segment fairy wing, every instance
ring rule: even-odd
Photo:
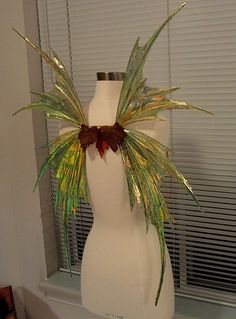
[[[124,80],[122,87],[116,115],[116,121],[124,127],[135,122],[157,119],[160,111],[174,109],[196,109],[210,113],[195,105],[181,101],[171,100],[167,98],[167,95],[179,88],[161,89],[151,88],[145,84],[147,79],[143,78],[143,68],[147,57],[154,43],[162,30],[167,24],[185,5],[184,2],[173,14],[169,16],[159,28],[152,35],[145,45],[140,46],[139,41],[139,37],[136,41],[130,56],[126,70]]]
[[[191,187],[185,177],[180,173],[172,162],[168,159],[168,149],[163,145],[149,136],[141,132],[134,130],[126,130],[126,136],[120,148],[125,169],[130,199],[130,204],[132,208],[135,202],[136,202],[143,208],[147,224],[147,225],[152,224],[156,229],[160,244],[161,262],[162,263],[160,280],[156,300],[156,305],[158,301],[164,276],[165,262],[165,256],[164,223],[166,221],[171,222],[172,218],[169,212],[164,198],[160,189],[164,177],[168,174],[177,180],[187,191],[192,197],[200,208],[200,206],[192,191]]]
[[[50,118],[55,118],[60,119],[71,122],[74,125],[81,126],[82,124],[86,124],[86,121],[79,98],[75,88],[71,79],[65,67],[60,59],[56,53],[52,50],[52,57],[47,54],[34,44],[26,37],[19,32],[15,29],[14,29],[16,33],[20,35],[31,47],[37,51],[42,58],[52,70],[56,80],[54,84],[53,89],[51,92],[39,94],[39,100],[18,110],[17,113],[23,110],[35,108],[46,112],[47,116]]]
[[[128,111],[135,106],[136,100],[142,91],[145,86],[146,79],[143,78],[143,67],[149,52],[152,46],[162,30],[169,21],[184,7],[185,3],[184,3],[171,15],[167,18],[163,24],[155,31],[151,37],[144,46],[140,46],[139,41],[139,37],[136,41],[130,56],[126,70],[125,75],[124,81],[122,87],[119,101],[117,110],[116,121],[122,125],[123,119]]]
[[[68,248],[68,234],[67,230],[69,214],[75,214],[79,198],[82,198],[88,202],[85,161],[86,159],[86,154],[83,150],[78,136],[82,125],[87,125],[86,121],[78,95],[65,67],[56,53],[52,50],[52,56],[50,56],[39,48],[28,39],[16,30],[15,30],[20,36],[38,52],[51,69],[55,78],[55,82],[53,86],[53,90],[49,92],[37,93],[39,100],[18,110],[15,114],[21,111],[29,109],[37,109],[45,112],[48,118],[55,118],[61,120],[67,121],[75,127],[73,131],[62,134],[49,144],[49,155],[44,162],[40,170],[35,186],[35,189],[48,168],[52,168],[57,182],[56,202],[55,207],[59,209],[62,214],[65,234],[64,238],[67,258],[69,267],[70,267],[70,256]]]
[[[179,89],[175,87],[168,89],[163,89],[151,88],[145,85],[142,89],[138,96],[134,98],[120,120],[117,121],[124,127],[136,122],[152,120],[162,120],[159,116],[162,111],[177,109],[193,109],[205,112],[211,114],[210,112],[196,105],[185,102],[167,98],[167,95]]]
[[[166,203],[160,189],[164,176],[168,174],[173,177],[183,186],[196,202],[198,206],[200,206],[187,181],[168,158],[168,149],[163,145],[149,136],[138,131],[128,129],[128,125],[139,121],[158,120],[161,111],[175,109],[193,109],[205,112],[210,113],[196,105],[167,98],[167,95],[179,89],[175,87],[167,89],[162,89],[152,88],[147,85],[142,73],[144,64],[148,54],[153,44],[162,30],[169,21],[184,7],[185,2],[170,16],[166,20],[153,34],[144,46],[140,46],[138,38],[131,53],[128,63],[122,88],[116,116],[116,120],[121,126],[125,128],[126,137],[120,148],[121,153],[124,165],[129,192],[131,209],[136,201],[143,208],[147,223],[147,225],[152,224],[156,229],[160,244],[161,266],[161,270],[160,279],[155,302],[157,304],[160,294],[164,276],[165,264],[165,256],[164,221],[171,221],[171,217],[168,211]]]

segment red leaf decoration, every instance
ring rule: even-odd
[[[83,151],[85,151],[89,145],[95,143],[96,141],[96,147],[101,157],[103,157],[104,154],[106,150],[110,148],[115,152],[116,152],[118,148],[122,143],[126,135],[124,128],[118,123],[116,123],[112,126],[102,126],[99,128],[95,126],[89,127],[88,126],[83,124],[81,128],[78,138],[79,137]]]
[[[83,151],[86,151],[87,147],[91,144],[92,144],[97,141],[98,129],[96,126],[89,127],[89,126],[82,124],[81,127],[81,129],[78,136],[79,140],[80,140]]]

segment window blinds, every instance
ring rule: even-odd
[[[235,271],[236,257],[236,194],[236,114],[235,109],[236,93],[235,89],[236,75],[236,2],[232,0],[219,1],[201,0],[196,1],[190,0],[185,8],[162,33],[147,62],[145,74],[149,79],[150,84],[161,87],[178,86],[183,88],[173,96],[201,105],[215,113],[214,117],[192,111],[174,111],[170,113],[171,129],[170,145],[173,151],[172,159],[188,179],[205,212],[201,213],[189,196],[171,179],[166,180],[164,191],[170,208],[175,218],[175,225],[166,226],[166,238],[171,256],[175,279],[176,292],[219,302],[235,304],[236,298],[236,275]],[[144,42],[166,16],[180,4],[177,0],[168,1],[164,0],[124,0],[118,1],[92,0],[87,2],[75,0],[38,0],[41,43],[43,49],[48,50],[50,46],[60,55],[71,73],[82,102],[85,106],[92,97],[95,86],[95,73],[99,71],[124,71],[131,48],[138,34]],[[92,213],[90,207],[82,202],[78,206],[77,220],[71,220],[70,229],[70,249],[72,254],[73,270],[78,272],[83,250],[83,246],[92,223]],[[63,234],[60,217],[56,215],[59,253],[62,269],[67,268],[62,248]],[[58,134],[58,123],[50,121],[48,125],[48,135],[50,139]],[[43,69],[45,90],[51,88],[51,73],[44,65]]]
[[[187,177],[205,212],[200,213],[193,201],[174,184],[170,204],[175,216],[174,234],[175,240],[173,256],[178,264],[176,273],[177,285],[177,291],[188,294],[195,294],[199,296],[232,303],[236,302],[236,273],[235,269],[236,253],[236,131],[235,87],[236,81],[236,44],[235,40],[236,28],[236,2],[231,0],[221,1],[191,1],[182,15],[177,17],[170,26],[170,74],[172,83],[184,87],[176,96],[182,96],[191,102],[201,104],[216,115],[212,117],[188,112],[173,112],[171,125],[172,133],[171,145],[174,153],[173,159],[177,166]],[[179,1],[175,0],[171,2],[171,10],[177,5]],[[173,234],[168,233],[167,237],[171,238]]]

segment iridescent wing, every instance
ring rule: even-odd
[[[125,170],[129,192],[131,209],[136,201],[143,208],[147,223],[147,225],[152,224],[156,229],[160,244],[161,260],[162,265],[159,286],[157,292],[155,303],[157,305],[160,294],[164,276],[165,264],[165,258],[164,221],[171,221],[171,217],[168,211],[165,200],[160,190],[163,178],[167,173],[175,178],[189,193],[193,198],[199,207],[200,206],[187,181],[170,160],[167,155],[168,149],[152,138],[140,132],[128,129],[127,126],[135,122],[151,120],[158,120],[161,111],[176,109],[193,109],[209,113],[211,113],[193,104],[169,99],[166,96],[179,88],[174,87],[167,89],[159,89],[148,87],[142,75],[143,67],[148,54],[154,42],[167,23],[184,7],[185,2],[170,16],[166,20],[157,31],[156,30],[144,46],[139,46],[139,38],[135,44],[128,62],[117,111],[116,120],[121,126],[125,128],[127,135],[120,148]]]
[[[156,298],[156,304],[157,304],[162,286],[165,266],[165,248],[164,229],[163,222],[166,221],[171,222],[172,220],[171,215],[169,214],[165,200],[160,190],[162,183],[163,177],[168,174],[177,180],[187,191],[190,194],[200,208],[199,203],[194,195],[190,186],[184,176],[180,173],[172,162],[168,159],[168,149],[163,145],[154,139],[141,132],[133,130],[125,130],[127,135],[120,149],[125,169],[130,199],[130,204],[132,208],[135,202],[136,201],[143,209],[148,226],[151,223],[155,227],[160,241],[161,261],[162,263],[160,280]]]
[[[116,120],[120,125],[125,126],[135,122],[157,119],[161,110],[180,109],[195,109],[210,113],[195,105],[180,101],[170,100],[167,97],[168,94],[176,90],[178,88],[162,89],[151,88],[146,85],[146,79],[143,78],[143,68],[147,57],[154,43],[163,29],[168,23],[185,5],[184,2],[176,11],[171,14],[157,30],[153,34],[146,44],[142,46],[139,45],[139,38],[137,39],[130,56],[126,70],[124,81],[122,87],[116,115]]]
[[[161,26],[155,31],[151,37],[144,46],[139,46],[139,37],[136,41],[130,56],[126,70],[125,75],[124,81],[122,87],[116,115],[116,121],[122,125],[123,119],[126,115],[127,112],[129,112],[130,108],[133,108],[136,101],[143,90],[145,86],[146,81],[143,77],[143,67],[149,52],[152,46],[162,30],[173,17],[184,7],[185,3],[183,3],[173,14],[169,16]]]
[[[177,109],[192,109],[202,111],[211,114],[210,112],[196,105],[180,101],[167,98],[167,94],[175,91],[179,88],[174,87],[169,89],[161,89],[151,88],[145,85],[142,89],[138,96],[134,98],[118,123],[124,127],[136,122],[152,120],[162,120],[159,116],[162,111]]]
[[[54,88],[51,92],[39,94],[40,98],[38,102],[33,103],[18,110],[16,113],[26,109],[31,109],[35,108],[46,112],[47,116],[50,118],[56,118],[71,122],[73,124],[80,126],[83,124],[87,124],[78,95],[65,67],[60,59],[56,53],[52,50],[52,57],[51,57],[30,41],[30,40],[15,29],[14,29],[31,47],[35,49],[52,70],[56,80],[54,84]]]
[[[48,168],[53,169],[54,175],[57,182],[56,202],[55,207],[59,209],[63,216],[63,223],[64,225],[66,254],[68,259],[68,263],[70,267],[70,257],[68,249],[68,236],[67,227],[69,214],[75,214],[79,198],[82,198],[88,202],[86,174],[85,166],[86,154],[82,149],[80,141],[78,137],[82,124],[87,124],[78,95],[65,67],[56,53],[52,50],[52,57],[33,44],[30,40],[15,30],[20,36],[38,52],[52,70],[55,77],[55,82],[52,91],[45,93],[34,93],[39,96],[39,100],[18,110],[15,114],[21,111],[29,109],[37,109],[45,112],[48,118],[54,118],[66,121],[73,125],[75,129],[58,137],[49,144],[49,154],[41,168],[35,185],[35,189]]]

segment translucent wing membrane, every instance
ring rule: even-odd
[[[88,201],[85,161],[86,159],[86,153],[82,149],[78,136],[78,130],[76,130],[63,134],[50,143],[50,154],[46,159],[40,170],[35,186],[35,189],[48,168],[52,168],[54,172],[54,176],[57,182],[56,200],[55,207],[59,209],[63,216],[63,220],[65,236],[65,245],[69,268],[70,266],[70,259],[68,249],[68,235],[67,231],[68,219],[69,214],[75,214],[79,199],[82,198],[86,201]]]
[[[161,31],[172,18],[184,7],[185,3],[183,3],[173,14],[169,16],[161,26],[156,30],[148,41],[144,46],[139,46],[139,37],[137,40],[131,53],[126,70],[125,77],[122,88],[119,102],[117,112],[116,121],[121,124],[123,122],[123,118],[129,110],[129,108],[135,101],[140,94],[144,87],[146,80],[147,79],[143,79],[143,67],[149,52],[153,44],[158,37]]]
[[[121,126],[126,126],[133,123],[141,121],[154,120],[161,120],[159,117],[161,111],[176,109],[192,109],[202,111],[211,114],[209,111],[203,109],[199,106],[181,101],[174,100],[166,98],[166,95],[178,89],[174,87],[169,89],[161,89],[151,88],[144,85],[139,94],[136,98],[132,100],[132,102],[127,109],[120,122]]]
[[[194,195],[190,186],[182,174],[178,171],[173,163],[168,159],[168,149],[154,139],[140,132],[132,130],[126,130],[127,135],[121,147],[121,153],[125,169],[126,175],[130,198],[130,204],[132,208],[135,202],[136,201],[143,208],[147,223],[155,226],[160,243],[161,261],[162,266],[159,285],[155,302],[157,305],[162,286],[165,267],[165,250],[164,229],[163,222],[167,221],[171,222],[172,220],[167,208],[165,200],[160,190],[163,178],[167,173],[173,177],[188,191],[199,207],[200,207],[199,203]]]
[[[125,126],[140,121],[154,120],[159,119],[159,112],[163,110],[178,109],[195,109],[207,112],[203,109],[195,105],[180,101],[169,100],[166,96],[178,88],[161,89],[151,88],[146,85],[146,79],[144,79],[142,74],[144,65],[149,52],[152,46],[162,30],[171,19],[184,7],[185,3],[183,3],[173,14],[168,17],[165,21],[153,34],[144,46],[139,46],[139,37],[137,40],[131,53],[126,70],[125,77],[122,88],[117,111],[116,120],[120,125]]]
[[[40,109],[47,112],[48,116],[55,118],[64,119],[78,125],[86,124],[86,120],[82,110],[81,104],[78,97],[77,93],[65,67],[59,58],[53,50],[52,53],[52,57],[51,57],[30,41],[30,40],[15,29],[14,29],[30,46],[36,50],[45,61],[52,70],[56,80],[53,91],[46,94],[42,94],[41,97],[37,103],[34,103],[22,108],[18,112],[25,109],[35,108]],[[73,121],[69,120],[73,118]]]
[[[169,213],[163,196],[160,190],[160,186],[162,182],[164,175],[168,174],[175,178],[187,191],[195,201],[200,208],[199,203],[194,195],[190,186],[182,174],[178,171],[173,163],[169,159],[167,155],[168,151],[166,147],[162,145],[150,137],[140,132],[125,129],[127,136],[120,147],[126,175],[129,192],[131,208],[136,201],[143,208],[147,223],[147,225],[152,224],[156,229],[160,244],[161,260],[161,270],[160,279],[155,302],[156,306],[160,295],[164,276],[165,264],[165,258],[164,221],[171,221],[171,217]],[[173,14],[169,16],[163,24],[156,30],[148,41],[144,46],[140,46],[138,38],[131,53],[128,63],[119,101],[116,117],[116,121],[122,126],[126,128],[130,124],[141,121],[156,120],[162,120],[158,117],[162,111],[176,109],[192,109],[210,113],[196,105],[167,98],[168,95],[178,89],[177,87],[162,89],[152,88],[148,86],[142,74],[144,65],[149,52],[153,44],[162,30],[169,21],[185,6],[184,2]]]
[[[168,211],[166,203],[160,189],[164,176],[168,174],[177,180],[186,190],[200,207],[187,181],[168,158],[168,149],[156,140],[138,131],[123,129],[134,122],[160,119],[159,112],[174,109],[192,109],[210,113],[196,105],[170,99],[166,96],[179,88],[158,89],[149,87],[142,75],[144,63],[153,44],[164,27],[185,5],[184,3],[156,30],[144,46],[140,46],[138,38],[131,53],[128,63],[118,105],[115,124],[111,127],[105,126],[100,128],[94,127],[88,128],[77,93],[65,67],[56,53],[52,51],[52,58],[35,45],[27,38],[15,30],[21,37],[35,49],[51,68],[55,77],[55,83],[52,92],[38,94],[39,101],[23,107],[17,112],[28,109],[39,109],[45,112],[49,118],[54,118],[67,121],[75,126],[76,130],[63,134],[49,144],[50,153],[41,168],[35,187],[36,187],[47,169],[52,168],[57,182],[56,206],[61,212],[63,216],[67,254],[69,264],[67,224],[69,214],[75,214],[79,197],[88,200],[85,162],[86,158],[85,150],[91,143],[98,142],[97,136],[102,132],[109,135],[101,140],[103,143],[111,140],[110,132],[111,128],[118,127],[120,132],[125,133],[117,142],[104,146],[110,145],[114,152],[119,146],[125,170],[129,193],[131,209],[136,201],[143,209],[147,225],[151,224],[155,227],[160,244],[161,272],[155,303],[157,305],[163,282],[166,259],[166,252],[163,221],[171,222],[172,218]],[[85,141],[85,149],[81,145],[81,140]],[[96,138],[91,134],[96,130]]]
[[[87,125],[77,93],[65,67],[56,53],[52,50],[52,58],[31,42],[31,41],[16,30],[15,30],[20,36],[38,52],[52,70],[55,77],[55,83],[52,91],[45,93],[33,93],[39,96],[39,100],[18,110],[15,114],[21,111],[29,109],[38,109],[45,112],[48,117],[66,121],[75,126],[75,130],[71,132],[63,134],[50,143],[49,148],[50,155],[47,158],[41,168],[35,185],[35,189],[48,168],[52,168],[54,172],[54,176],[57,182],[56,202],[55,207],[59,209],[63,216],[65,239],[66,254],[68,259],[68,264],[70,268],[70,259],[68,251],[68,236],[67,227],[69,214],[75,214],[79,198],[83,198],[86,202],[88,200],[87,191],[86,173],[85,168],[85,152],[83,152],[80,141],[78,137],[80,129],[83,124]]]
[[[36,102],[32,103],[20,109],[13,114],[16,114],[24,110],[31,109],[38,109],[45,112],[48,118],[53,118],[70,122],[71,124],[79,126],[81,125],[81,121],[71,112],[70,111],[67,106],[68,105],[68,101],[61,98],[57,92],[54,91],[47,93],[33,93],[39,96],[41,98]]]

